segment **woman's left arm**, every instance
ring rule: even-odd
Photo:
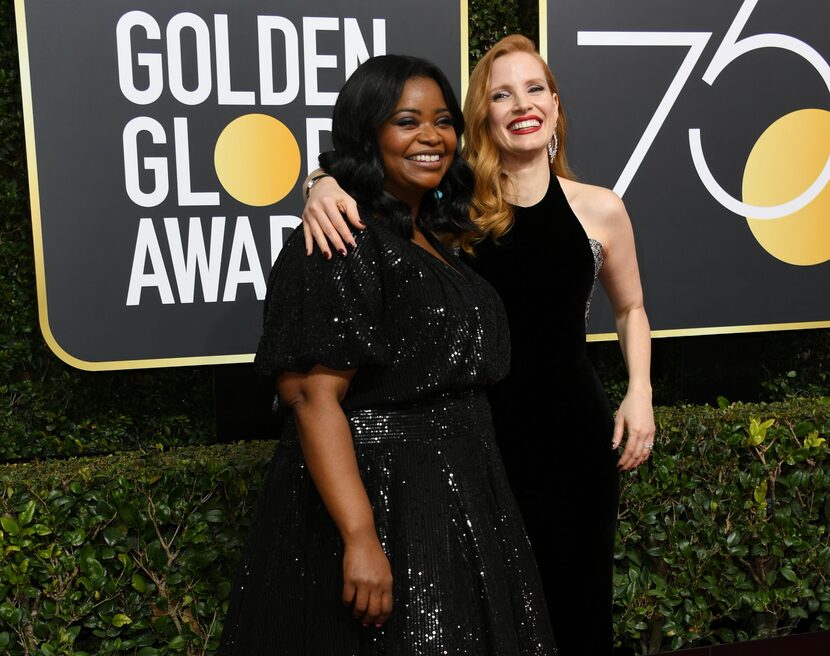
[[[599,276],[612,304],[618,337],[628,373],[628,387],[627,392],[616,413],[612,446],[615,450],[626,435],[625,448],[619,462],[621,471],[630,471],[646,461],[652,453],[655,432],[650,375],[651,343],[649,323],[645,310],[631,222],[621,199],[612,192],[604,189],[598,206],[601,216],[605,260]]]

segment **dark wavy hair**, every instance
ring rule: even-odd
[[[413,218],[410,206],[383,189],[384,167],[377,139],[377,131],[393,113],[406,82],[414,78],[430,78],[438,84],[452,118],[454,130],[460,141],[465,125],[462,112],[449,81],[437,66],[420,58],[398,55],[382,55],[370,59],[359,66],[341,89],[333,111],[332,141],[333,150],[320,154],[319,163],[357,202],[364,211],[381,217],[400,234],[408,238],[413,235]],[[425,193],[420,204],[418,219],[419,227],[435,232],[459,235],[476,229],[470,219],[469,210],[474,184],[472,170],[456,149],[452,163],[438,187],[439,193]]]

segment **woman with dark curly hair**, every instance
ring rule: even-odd
[[[495,444],[485,388],[505,376],[509,361],[507,321],[497,293],[441,243],[436,235],[459,236],[473,227],[468,216],[473,174],[455,150],[465,122],[447,79],[434,65],[416,58],[389,55],[371,59],[358,68],[339,94],[333,117],[333,149],[320,159],[356,200],[365,229],[353,233],[354,249],[344,257],[306,256],[302,229],[291,235],[272,270],[256,364],[262,373],[276,377],[279,403],[289,414],[265,481],[225,624],[220,654],[246,656],[387,656],[409,654],[424,656],[548,656],[556,653],[536,565]]]

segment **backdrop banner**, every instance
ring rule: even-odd
[[[648,313],[656,335],[684,335],[830,326],[830,186],[830,3],[811,0],[678,0],[662,3],[645,0],[542,0],[540,42],[559,84],[569,128],[569,158],[581,180],[615,189],[623,198],[634,225]],[[615,327],[607,298],[594,304],[590,328],[594,338],[605,338]]]
[[[466,2],[389,3],[381,0],[266,3],[261,0],[77,0],[16,0],[41,330],[51,348],[63,361],[88,370],[252,361],[261,329],[261,309],[269,270],[289,232],[298,224],[303,202],[299,183],[330,143],[331,113],[339,88],[362,60],[388,52],[424,56],[442,67],[460,96],[462,73],[467,74]]]

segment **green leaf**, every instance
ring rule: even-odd
[[[225,518],[224,513],[221,509],[217,508],[216,509],[212,509],[205,512],[204,517],[205,521],[212,523],[219,523],[224,522]]]
[[[186,645],[186,641],[184,637],[180,635],[177,635],[169,641],[168,646],[171,650],[178,651],[182,650]]]
[[[20,527],[25,527],[32,521],[36,507],[36,503],[33,499],[28,501],[25,505],[23,509],[18,515],[18,522]]]
[[[805,438],[804,442],[804,446],[808,448],[819,448],[826,442],[825,438],[820,438],[818,431],[811,431]]]
[[[116,545],[122,540],[126,533],[126,532],[123,528],[110,526],[104,529],[101,533],[101,535],[106,545],[111,547]]]
[[[132,624],[132,619],[128,616],[119,612],[118,614],[114,615],[111,621],[112,625],[117,627],[121,627],[128,624]]]
[[[137,651],[137,656],[158,656],[159,652],[155,647],[146,646]]]
[[[768,489],[768,482],[769,481],[765,480],[755,487],[753,495],[756,503],[761,504],[765,503]]]
[[[151,542],[147,547],[146,552],[149,559],[153,566],[159,569],[167,568],[167,556],[160,542],[156,539]],[[169,582],[169,576],[168,578],[168,584]]]
[[[780,570],[781,575],[786,579],[791,582],[797,582],[798,578],[795,572],[791,568],[787,567],[782,567]]]
[[[143,577],[138,573],[134,573],[132,576],[132,587],[137,591],[143,594],[148,591],[148,587],[147,583]]]
[[[3,516],[0,520],[0,525],[9,535],[16,536],[20,534],[20,528],[17,521],[13,518],[9,516]]]
[[[69,543],[73,546],[80,546],[84,544],[86,539],[86,532],[82,528],[78,528],[69,532],[67,535]]]
[[[20,611],[13,605],[7,601],[0,603],[0,619],[9,624],[15,623],[15,617],[19,616]]]
[[[88,558],[81,563],[81,570],[88,575],[91,580],[94,581],[104,578],[105,574],[105,570],[99,561],[94,558]]]
[[[810,421],[802,421],[797,424],[793,430],[793,431],[797,437],[803,437],[810,432],[815,430],[815,425]]]
[[[118,515],[120,520],[130,527],[137,527],[141,524],[140,515],[134,505],[125,502],[118,505]]]

